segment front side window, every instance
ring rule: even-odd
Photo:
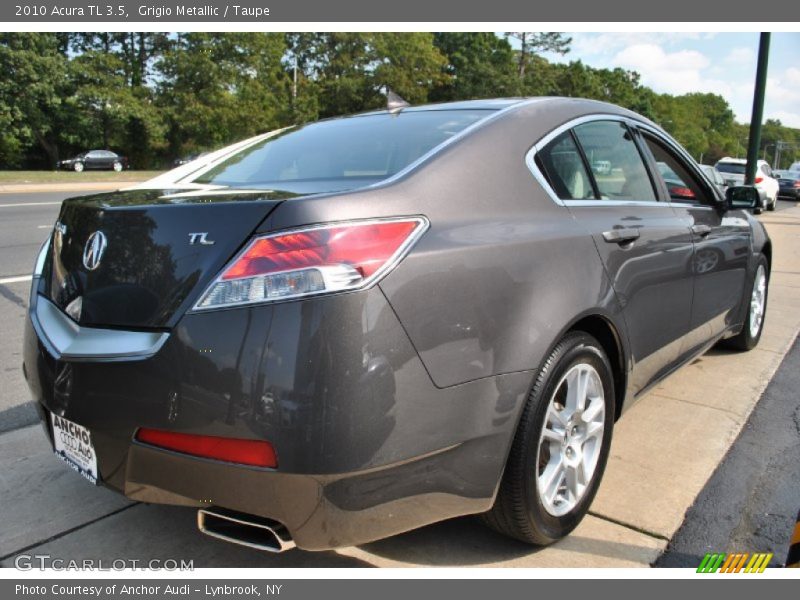
[[[404,111],[396,114],[382,113],[322,121],[289,129],[244,149],[194,180],[195,182],[233,187],[263,188],[299,193],[316,193],[348,190],[373,184],[392,176],[434,148],[478,121],[489,116],[493,110],[458,110]]]
[[[601,199],[632,201],[656,201],[657,197],[641,155],[626,124],[616,121],[593,121],[575,127],[574,132],[592,169]]]
[[[562,200],[594,199],[595,196],[590,177],[587,171],[579,150],[570,132],[566,132],[557,137],[546,146],[537,156],[538,165],[545,175],[556,194]]]
[[[706,187],[692,172],[688,166],[662,143],[648,134],[643,134],[645,143],[655,159],[658,169],[658,173],[665,185],[671,200],[682,202],[697,202],[705,204],[713,204],[712,200]]]

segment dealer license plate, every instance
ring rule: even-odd
[[[98,484],[97,458],[89,430],[82,426],[57,415],[51,413],[51,420],[53,428],[54,445],[55,455],[93,484]]]

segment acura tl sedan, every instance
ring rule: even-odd
[[[764,321],[773,245],[751,212],[760,200],[754,187],[732,187],[724,197],[687,153],[656,125],[636,114],[609,104],[577,99],[546,98],[478,101],[393,109],[312,123],[262,135],[184,166],[135,189],[67,199],[36,264],[24,347],[24,371],[56,455],[93,484],[104,485],[139,501],[196,507],[201,532],[264,550],[321,550],[379,539],[455,516],[480,513],[496,531],[531,544],[550,544],[571,532],[587,512],[602,479],[615,420],[659,381],[720,341],[742,351],[758,344]]]

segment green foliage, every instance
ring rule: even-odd
[[[371,32],[239,33],[73,32],[67,33],[0,33],[0,168],[23,166],[51,167],[60,158],[91,148],[110,148],[128,156],[135,168],[166,166],[178,156],[213,148],[285,125],[383,107],[387,87],[413,104],[493,97],[550,95],[591,98],[625,106],[658,122],[695,156],[708,164],[725,155],[742,155],[746,146],[747,126],[736,123],[728,103],[719,95],[698,93],[675,96],[656,93],[641,84],[638,73],[621,69],[596,69],[577,61],[553,63],[542,57],[543,52],[568,54],[572,39],[554,32],[510,32],[500,36],[490,32],[397,33]],[[782,168],[800,159],[800,131],[768,119],[762,133],[762,154],[772,163],[779,145]]]

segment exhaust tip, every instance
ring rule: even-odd
[[[273,553],[280,553],[296,547],[287,528],[282,524],[274,520],[220,508],[198,509],[197,518],[197,523],[199,531],[207,535],[229,542]]]

